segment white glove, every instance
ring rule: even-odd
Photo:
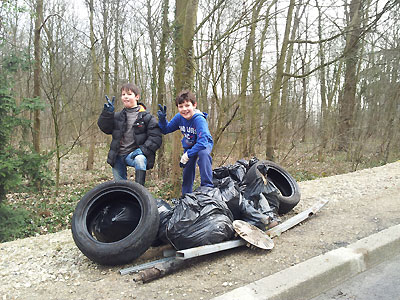
[[[180,162],[181,165],[186,165],[187,161],[188,163],[189,158],[187,154],[187,152],[185,152],[182,156]]]

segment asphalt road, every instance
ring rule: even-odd
[[[340,285],[318,296],[309,300],[389,300],[400,300],[400,255],[397,256],[382,263],[344,282]]]

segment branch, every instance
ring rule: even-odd
[[[399,2],[397,1],[393,1],[393,3],[389,3],[392,1],[388,1],[385,5],[381,12],[377,14],[375,19],[363,29],[361,35],[360,33],[360,37],[364,35],[368,32],[369,32],[372,27],[379,21],[383,14],[395,7],[395,6],[399,4]],[[350,31],[344,31],[333,36],[325,39],[316,41],[308,40],[292,40],[288,42],[290,43],[305,44],[305,43],[310,44],[318,44],[331,41],[344,35],[348,33]]]
[[[359,35],[354,43],[347,48],[347,45],[342,54],[333,60],[323,64],[315,68],[307,73],[299,75],[284,73],[283,75],[288,77],[299,78],[303,78],[308,76],[320,69],[334,63],[347,56],[348,51],[350,51],[358,42],[362,37],[368,33],[371,29],[380,19],[383,15],[384,13],[388,11],[394,7],[400,2],[396,1],[392,2],[394,3],[389,3],[392,1],[388,1],[385,5],[381,12],[377,14],[375,19],[363,29]],[[317,41],[314,43],[319,43],[323,41]]]
[[[318,44],[326,42],[328,42],[344,35],[345,33],[346,32],[341,32],[331,37],[321,40],[316,41],[306,40],[290,40],[289,43],[304,44]]]
[[[42,22],[41,26],[40,26],[38,31],[41,32],[42,29],[47,21],[52,17],[56,16],[62,19],[63,19],[62,16],[61,16],[58,14],[52,14],[46,17],[46,19]]]
[[[230,124],[233,120],[234,119],[237,112],[240,106],[238,105],[237,105],[234,111],[234,112],[231,117],[221,129],[219,133],[218,133],[216,138],[215,140],[215,144],[217,144],[222,134]]]
[[[302,78],[307,77],[316,71],[317,71],[322,68],[332,64],[338,61],[344,57],[345,55],[345,53],[343,53],[343,54],[333,60],[332,60],[321,65],[304,74],[298,75],[286,73],[283,73],[284,76],[295,78]]]
[[[224,0],[220,0],[220,1],[213,9],[202,21],[197,27],[198,28],[195,28],[193,36],[195,36],[197,33],[202,27],[213,15],[217,9],[219,9],[221,5],[226,1]]]
[[[226,164],[226,162],[235,148],[238,141],[238,136],[237,136],[235,141],[230,151],[223,161],[221,163],[219,166],[222,166]]]

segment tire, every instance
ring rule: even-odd
[[[73,215],[71,228],[74,241],[83,254],[93,261],[103,265],[120,265],[128,263],[139,257],[149,248],[156,237],[159,225],[159,216],[156,202],[147,189],[137,183],[128,181],[108,181],[95,187],[84,195],[82,199],[78,202]],[[133,218],[127,223],[121,222],[119,228],[125,229],[111,239],[99,236],[94,233],[95,224],[103,212],[111,210],[116,207],[123,207],[123,211],[128,211]]]
[[[245,184],[250,182],[263,175],[261,173],[258,168],[267,168],[267,180],[271,181],[275,186],[279,189],[280,193],[277,197],[279,202],[278,214],[281,215],[285,214],[292,210],[298,203],[300,200],[300,192],[299,187],[296,181],[286,170],[276,163],[266,160],[256,162],[251,168],[250,168],[246,174],[244,181]]]

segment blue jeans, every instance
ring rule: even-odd
[[[212,180],[213,177],[212,172],[212,159],[210,154],[212,149],[211,148],[207,148],[198,152],[197,156],[190,157],[183,170],[182,195],[192,192],[193,183],[195,178],[196,161],[199,167],[201,183],[199,184],[202,186],[214,187]]]
[[[135,168],[137,170],[142,170],[146,171],[147,161],[147,159],[140,149],[137,149],[134,151],[127,155],[117,155],[116,160],[112,169],[114,180],[127,180],[127,166],[131,166]],[[137,150],[139,150],[141,154],[135,155],[139,152]]]

